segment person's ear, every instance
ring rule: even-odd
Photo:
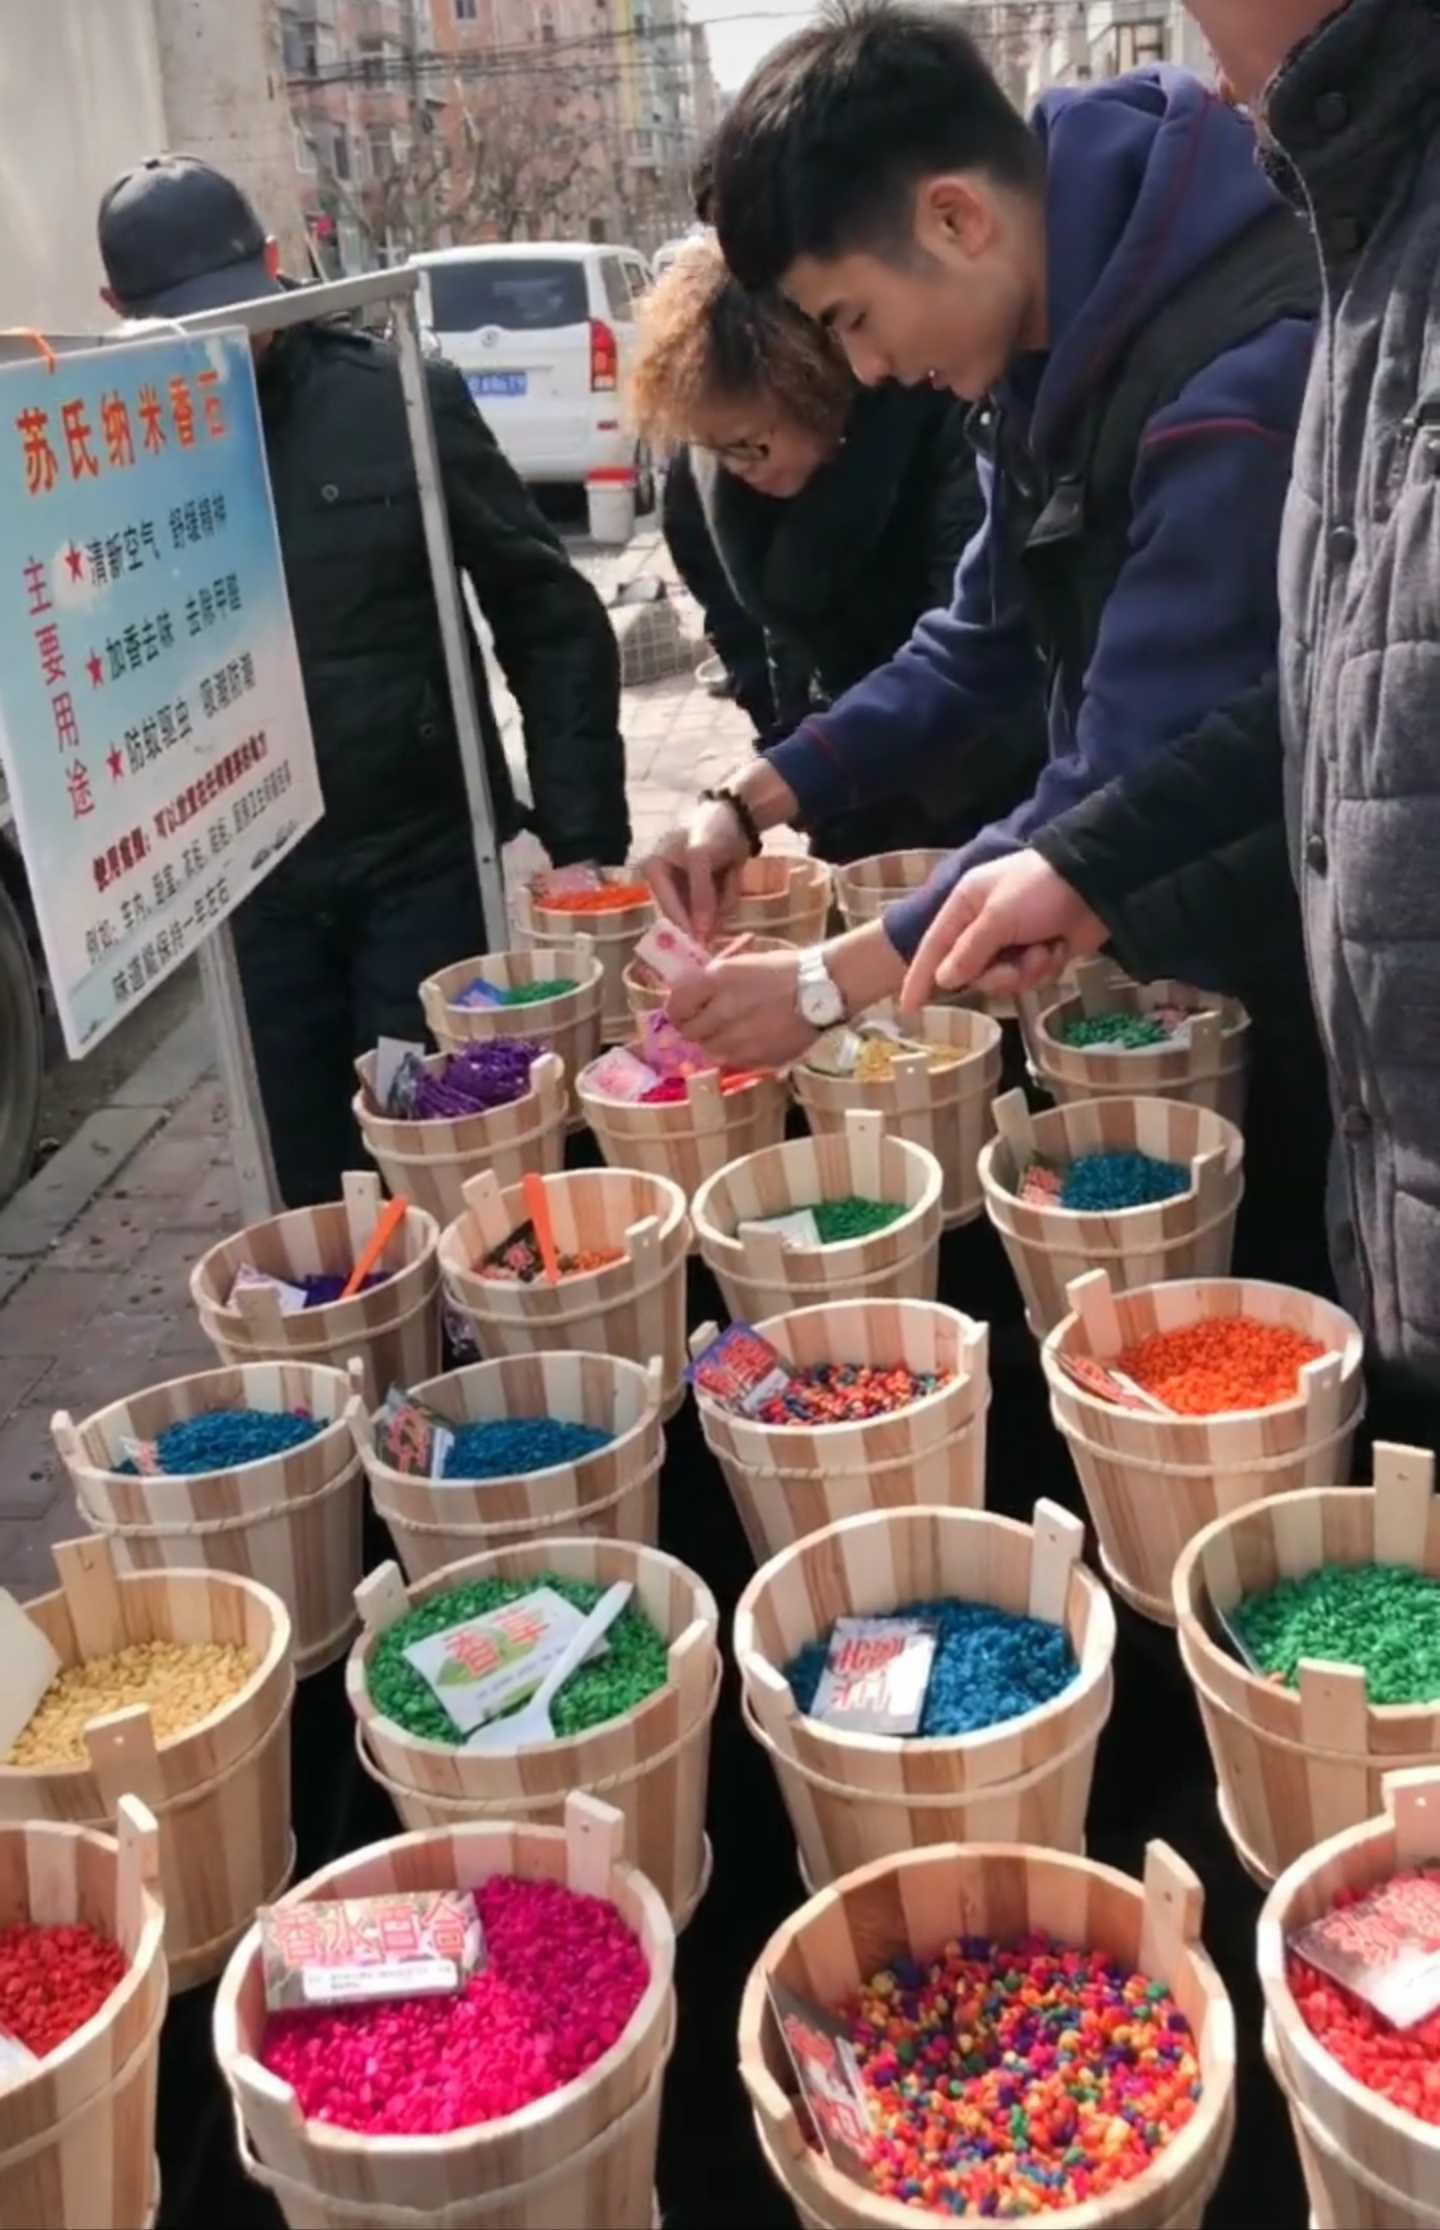
[[[98,290],[100,298],[107,308],[118,316],[124,314],[120,304],[113,290],[107,286],[103,286]]]
[[[917,246],[943,258],[952,260],[957,254],[970,261],[977,257],[991,241],[995,227],[995,209],[979,181],[967,174],[938,174],[922,181],[916,193],[914,228]]]
[[[278,278],[280,267],[280,253],[277,239],[273,235],[266,238],[264,254],[267,272],[272,279]]]

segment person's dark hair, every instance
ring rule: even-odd
[[[655,444],[681,443],[697,437],[697,417],[708,407],[758,399],[771,401],[808,429],[830,439],[842,431],[856,392],[852,374],[828,333],[777,297],[749,296],[729,272],[715,242],[707,239],[686,247],[648,293],[640,306],[639,343],[628,384],[628,408],[638,431]]]
[[[829,260],[861,248],[898,258],[910,240],[915,189],[922,179],[948,171],[983,169],[1004,185],[1034,190],[1044,173],[1039,142],[1006,96],[955,10],[886,0],[859,0],[789,38],[753,72],[718,129],[712,148],[715,220],[727,262],[746,287],[761,290],[774,286],[801,255]]]
[[[695,217],[701,225],[708,226],[712,224],[714,199],[714,135],[703,145],[692,167],[690,179],[691,194]]]

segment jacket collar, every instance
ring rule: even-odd
[[[1267,158],[1279,184],[1313,211],[1326,261],[1344,263],[1357,257],[1396,191],[1398,165],[1428,137],[1427,112],[1440,115],[1440,0],[1348,0],[1289,55],[1266,91],[1261,116],[1276,151]]]

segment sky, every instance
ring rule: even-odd
[[[727,91],[735,91],[765,54],[817,11],[802,0],[746,0],[689,0],[688,13],[691,21],[706,23],[713,68],[719,85]]]

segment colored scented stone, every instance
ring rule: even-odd
[[[1136,1152],[1117,1151],[1083,1155],[1076,1158],[1063,1173],[1058,1205],[1071,1211],[1103,1213],[1162,1202],[1187,1191],[1192,1183],[1189,1169]]]
[[[893,1224],[907,1212],[905,1206],[852,1195],[818,1203],[812,1210],[818,1229],[821,1244],[833,1244],[865,1238]]]
[[[405,1647],[548,1586],[581,1612],[590,1612],[605,1591],[602,1587],[542,1571],[517,1581],[484,1580],[434,1596],[387,1628],[370,1656],[368,1691],[375,1708],[413,1735],[460,1747],[465,1739],[425,1680],[404,1658]],[[572,1736],[630,1711],[663,1686],[668,1677],[667,1643],[634,1598],[606,1632],[607,1653],[579,1667],[562,1685],[551,1704],[551,1718],[558,1737]]]
[[[19,1923],[0,1929],[0,2030],[40,2058],[53,2051],[96,2013],[124,1977],[127,1962],[118,1946],[85,1924],[39,1925]]]
[[[305,1305],[307,1309],[331,1305],[338,1301],[349,1279],[350,1272],[314,1274],[301,1277],[297,1282],[306,1294]],[[367,1292],[387,1282],[397,1272],[387,1272],[370,1275],[363,1282],[360,1291]]]
[[[641,1943],[612,1904],[549,1881],[494,1876],[473,1890],[486,1946],[486,1962],[457,1995],[393,2000],[359,2006],[281,2012],[267,2021],[260,2057],[266,2067],[292,2085],[304,2117],[375,2136],[439,2135],[512,2114],[579,2077],[618,2041],[644,1995],[650,1974]]]
[[[544,979],[528,985],[515,986],[503,992],[502,1003],[507,1006],[527,1006],[573,993],[580,987],[575,978]]]
[[[690,1096],[689,1077],[685,1075],[664,1076],[642,1093],[638,1104],[655,1105],[679,1104],[688,1101]],[[723,1096],[757,1082],[756,1071],[722,1071],[720,1078],[720,1089]]]
[[[1008,1949],[979,1937],[952,1941],[929,1963],[901,1958],[873,1977],[845,2016],[872,2111],[871,2176],[881,2196],[951,2214],[1006,2219],[1082,2206],[1138,2176],[1192,2117],[1202,2089],[1198,2057],[1190,2025],[1163,1984],[1129,1971],[1104,1952],[1071,1950],[1037,1934]]]
[[[539,897],[535,901],[536,909],[551,912],[587,914],[616,910],[653,902],[649,886],[643,883],[625,884],[609,884],[600,888]]]
[[[955,1375],[949,1372],[917,1373],[904,1366],[881,1367],[864,1364],[823,1363],[795,1370],[782,1388],[753,1412],[758,1421],[769,1425],[800,1426],[858,1422],[897,1412],[932,1394]]]
[[[1440,1696],[1440,1583],[1410,1567],[1327,1565],[1240,1601],[1229,1618],[1267,1676],[1295,1687],[1300,1660],[1308,1658],[1358,1665],[1366,1673],[1369,1702],[1380,1706],[1428,1702]]]
[[[436,1074],[422,1074],[415,1096],[414,1120],[457,1119],[512,1103],[531,1090],[530,1065],[547,1050],[539,1041],[496,1038],[473,1043],[451,1056]]]
[[[172,1476],[193,1475],[223,1470],[290,1451],[316,1437],[325,1427],[305,1412],[267,1412],[251,1409],[220,1409],[173,1422],[159,1431],[154,1443],[160,1474]],[[139,1468],[131,1457],[114,1467],[119,1475],[136,1476]]]
[[[911,1041],[901,1044],[884,1037],[864,1038],[852,1073],[856,1080],[862,1082],[887,1081],[893,1074],[896,1061],[904,1055],[918,1051],[928,1055],[928,1068],[931,1073],[956,1065],[962,1057],[961,1052],[952,1046],[926,1041]]]
[[[451,1480],[472,1480],[529,1474],[555,1465],[575,1463],[611,1444],[614,1435],[595,1427],[548,1417],[506,1417],[456,1427],[442,1476]]]
[[[519,1227],[479,1265],[480,1274],[487,1278],[531,1284],[545,1276],[543,1259],[533,1225],[527,1222]],[[558,1254],[558,1269],[562,1277],[584,1274],[608,1267],[624,1259],[624,1250],[601,1248]]]
[[[1015,1196],[1024,1203],[1045,1207],[1059,1206],[1063,1180],[1062,1173],[1047,1163],[1037,1159],[1031,1161],[1022,1174]]]
[[[157,1744],[168,1742],[219,1708],[247,1684],[256,1666],[252,1653],[235,1644],[153,1641],[132,1644],[114,1654],[85,1661],[58,1673],[2,1762],[29,1769],[88,1764],[84,1730],[94,1719],[133,1705],[149,1705]]]
[[[1093,1015],[1077,1017],[1062,1026],[1057,1034],[1061,1042],[1071,1047],[1129,1050],[1148,1048],[1165,1043],[1173,1034],[1173,1028],[1158,1014],[1133,1014],[1122,1009]]]
[[[1428,2124],[1440,2126],[1440,2009],[1401,2030],[1355,1993],[1293,1953],[1287,1958],[1287,1979],[1298,2010],[1311,2034],[1358,2083],[1388,2099],[1394,2106]],[[1390,1885],[1399,1888],[1411,1882],[1435,1883],[1434,1868],[1397,1874]],[[1336,1899],[1337,1908],[1354,1903],[1369,1890],[1348,1891]],[[1376,1955],[1381,1958],[1393,1946],[1380,1946]]]
[[[1113,1359],[1113,1369],[1131,1378],[1171,1409],[1190,1416],[1271,1407],[1298,1395],[1300,1369],[1326,1352],[1321,1343],[1284,1326],[1238,1316],[1205,1319],[1174,1331],[1156,1333]]]
[[[956,1736],[978,1731],[1052,1701],[1075,1678],[1078,1667],[1065,1629],[1048,1621],[1012,1614],[992,1605],[956,1599],[909,1603],[886,1617],[926,1620],[939,1630],[918,1736]],[[809,1713],[828,1657],[830,1635],[807,1645],[785,1669],[800,1710]]]

